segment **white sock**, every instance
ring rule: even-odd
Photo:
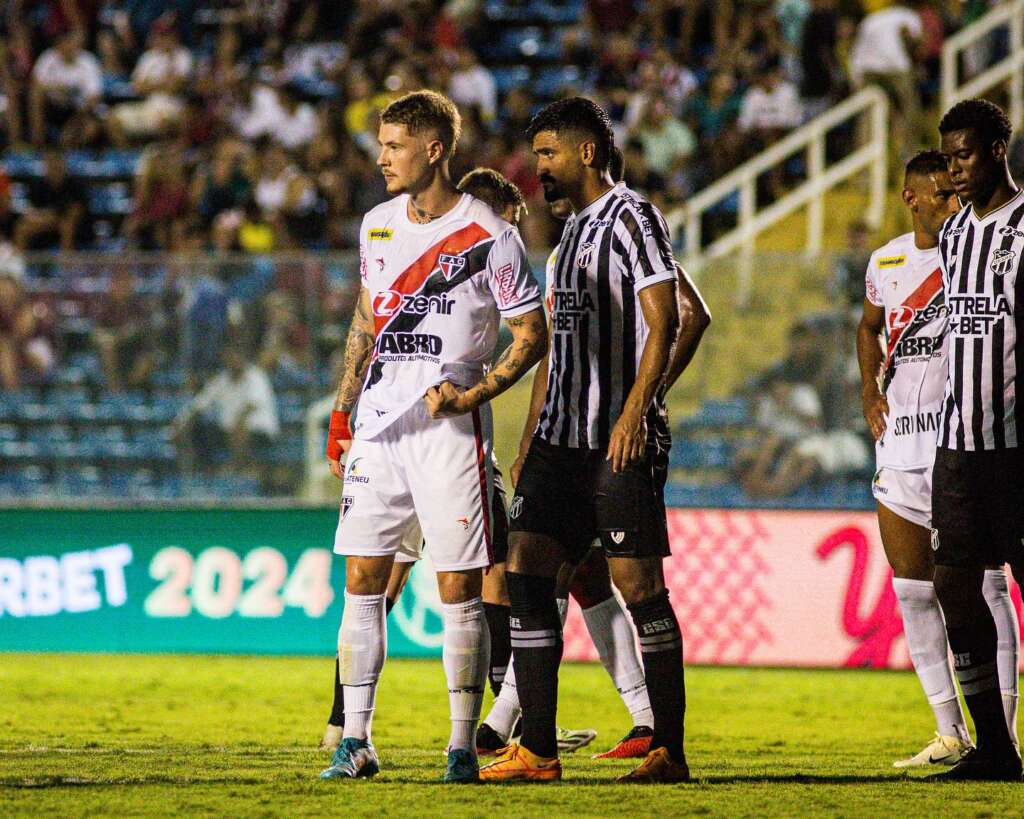
[[[899,578],[893,578],[892,584],[900,605],[908,649],[919,680],[935,715],[938,731],[942,736],[954,736],[968,742],[969,737],[953,677],[943,615],[932,582]]]
[[[490,650],[490,637],[481,597],[454,604],[442,604],[444,625],[443,654],[442,658],[448,686],[452,729],[448,749],[465,749],[475,754],[475,732],[481,709],[489,664]]]
[[[643,667],[637,650],[632,622],[616,596],[612,595],[609,599],[583,611],[583,616],[589,633],[604,666],[632,717],[634,726],[653,727],[653,717],[646,685]]]
[[[344,608],[338,638],[339,676],[344,688],[344,738],[369,739],[377,685],[386,654],[385,595],[352,595],[346,589]]]
[[[1017,742],[1018,671],[1020,634],[1016,611],[1009,593],[1008,581],[1005,569],[984,571],[983,592],[995,622],[998,636],[997,651],[997,668],[1006,721],[1012,739]]]

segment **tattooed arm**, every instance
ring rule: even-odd
[[[543,357],[547,350],[548,336],[543,309],[538,309],[505,320],[513,336],[513,342],[501,355],[495,365],[478,384],[460,393],[451,382],[445,382],[427,391],[425,399],[432,417],[463,414],[489,401],[509,388]]]
[[[371,314],[368,291],[361,287],[347,338],[342,374],[339,380],[332,416],[332,428],[329,434],[334,435],[340,452],[329,446],[327,460],[332,473],[339,478],[344,477],[339,457],[351,447],[351,434],[348,429],[348,417],[356,405],[371,357],[375,336],[374,326]],[[342,431],[334,430],[335,424],[341,422],[346,428]],[[330,456],[337,454],[337,459]]]

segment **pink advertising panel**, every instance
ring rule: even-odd
[[[666,573],[672,602],[683,630],[686,661],[691,664],[841,667],[906,668],[911,665],[902,634],[902,623],[873,513],[863,512],[675,510],[667,513],[673,554],[666,562]],[[565,660],[592,660],[597,658],[578,607],[572,603],[565,629]],[[1021,591],[1011,582],[1013,598],[1020,615]]]

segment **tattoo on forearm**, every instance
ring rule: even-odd
[[[359,299],[347,338],[343,369],[335,400],[335,409],[344,412],[351,412],[358,400],[369,363],[375,340],[371,322],[365,311],[362,298]]]

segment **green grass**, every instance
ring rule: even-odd
[[[666,787],[618,786],[611,781],[630,767],[628,762],[597,762],[582,753],[564,758],[565,778],[562,784],[458,787],[437,785],[447,733],[447,706],[442,673],[438,662],[392,661],[385,668],[374,733],[384,771],[374,780],[324,784],[316,778],[328,759],[315,748],[328,706],[331,666],[325,659],[0,654],[0,815],[294,815],[327,816],[403,815],[460,817],[657,815],[772,816],[1021,816],[1024,785],[932,785],[893,771],[891,759],[920,749],[933,728],[915,677],[907,673],[791,671],[699,668],[688,670],[687,750],[695,784]],[[627,716],[600,666],[568,665],[562,669],[560,724],[599,730],[595,748],[605,749],[628,728]]]

